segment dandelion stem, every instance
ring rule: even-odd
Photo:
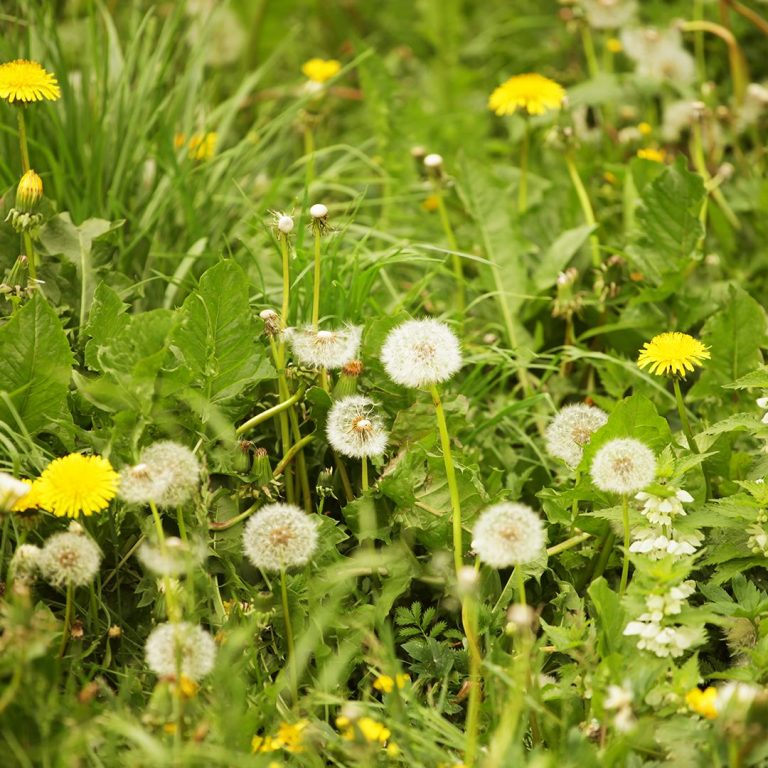
[[[436,413],[444,462],[452,509],[453,549],[455,571],[458,574],[463,565],[462,548],[462,523],[459,491],[452,456],[449,432],[442,402],[439,391],[436,385],[431,385],[431,393]]]
[[[314,136],[312,129],[309,125],[306,125],[304,131],[304,151],[306,159],[306,170],[305,183],[306,193],[309,194],[310,187],[314,180],[315,145]]]
[[[171,622],[177,622],[181,620],[181,613],[176,603],[172,588],[171,578],[167,575],[163,577],[163,584],[167,615]],[[153,518],[158,539],[158,544],[162,554],[165,555],[167,551],[166,542],[161,518],[156,503],[151,499],[149,503]]]
[[[288,236],[280,232],[279,236],[282,258],[283,284],[282,304],[281,319],[285,326],[289,326],[288,318],[290,306],[290,264],[288,242]]]
[[[565,159],[570,179],[576,192],[587,224],[591,226],[596,226],[597,222],[590,199],[573,159],[571,150],[565,152]],[[592,265],[595,269],[599,268],[601,263],[599,238],[596,234],[592,233],[589,238],[592,258]]]
[[[71,628],[74,597],[74,587],[70,582],[66,587],[65,608],[64,623],[61,643],[58,657],[63,658],[69,639]]]
[[[520,175],[518,195],[518,212],[521,216],[525,211],[527,207],[527,179],[528,159],[530,144],[530,134],[529,121],[526,115],[524,119],[524,131],[520,154]]]
[[[273,472],[273,477],[277,477],[285,471],[296,454],[312,441],[312,435],[310,434],[303,437],[297,442],[293,444],[289,450],[284,455],[280,462],[276,466]]]
[[[288,409],[302,398],[305,389],[302,385],[295,393],[286,399],[258,414],[242,424],[236,430],[236,435],[238,436]]]
[[[17,113],[20,148],[23,174],[30,170],[30,165],[26,127],[24,113],[24,107],[19,107]]]
[[[455,283],[455,304],[456,313],[459,324],[463,324],[466,303],[464,278],[461,258],[458,253],[458,243],[449,218],[447,208],[445,204],[443,187],[441,178],[436,178],[434,182],[434,188],[438,203],[438,209],[443,230],[446,240],[451,252]]]
[[[699,455],[700,451],[693,435],[685,406],[683,397],[678,377],[673,377],[673,386],[677,408],[681,420],[681,424],[688,444],[689,450],[693,453]],[[701,464],[705,485],[705,500],[710,499],[710,485],[708,475],[703,463]]]
[[[286,636],[286,640],[288,648],[288,659],[289,673],[292,701],[294,706],[298,699],[298,685],[293,631],[289,608],[285,566],[280,568],[280,583],[282,607],[284,619]]]
[[[478,730],[482,688],[482,656],[478,640],[478,606],[473,596],[466,596],[463,601],[462,610],[462,616],[467,642],[469,658],[469,696],[465,727],[466,736],[464,761],[466,768],[474,768],[477,755]]]
[[[315,333],[318,331],[319,323],[320,301],[321,258],[321,234],[319,226],[314,226],[314,274],[313,295],[312,326]]]
[[[625,593],[628,580],[629,562],[630,531],[628,498],[627,494],[622,494],[622,516],[623,522],[624,544],[623,560],[619,596],[622,597]]]
[[[759,29],[764,35],[768,35],[768,22],[756,12],[736,0],[724,0],[725,5],[749,21]]]
[[[367,492],[369,486],[368,469],[368,462],[367,457],[363,456],[361,463],[361,485],[363,493]]]
[[[515,574],[517,579],[518,591],[518,602],[522,605],[527,605],[525,587],[525,575],[521,564],[515,565]]]
[[[585,57],[590,78],[594,78],[598,76],[599,72],[599,65],[595,50],[594,43],[589,25],[585,23],[581,25],[581,36]]]
[[[592,534],[585,532],[581,532],[551,547],[547,548],[547,554],[549,558],[560,553],[568,550],[577,546],[590,538]]]

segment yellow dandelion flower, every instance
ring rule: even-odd
[[[217,132],[195,133],[188,138],[186,133],[178,132],[174,135],[173,143],[176,150],[180,149],[186,146],[188,150],[188,155],[191,159],[198,160],[206,160],[214,156],[218,138]]]
[[[623,46],[621,42],[618,38],[612,37],[606,41],[606,46],[609,52],[613,54],[618,54],[623,50]]]
[[[685,333],[675,332],[667,332],[656,336],[649,342],[645,343],[638,359],[638,364],[641,369],[648,366],[651,373],[658,375],[671,375],[685,378],[686,372],[693,371],[695,366],[701,366],[703,361],[711,357],[707,347],[698,340]]]
[[[29,102],[47,100],[56,100],[60,98],[61,92],[55,76],[48,72],[37,62],[19,59],[0,65],[0,98],[5,99],[10,103],[19,102]]]
[[[261,736],[257,735],[252,738],[251,745],[253,752],[271,752],[276,751],[282,748],[283,744],[281,741],[270,736]]]
[[[111,499],[115,497],[118,483],[118,476],[107,459],[100,456],[86,456],[75,453],[51,462],[40,477],[36,491],[40,507],[49,511],[58,516],[78,517],[81,513],[87,516],[106,509]]]
[[[373,684],[373,688],[384,693],[390,693],[394,690],[395,686],[401,691],[409,681],[410,683],[410,675],[403,673],[398,673],[393,680],[392,676],[384,675],[377,677]]]
[[[490,96],[488,106],[498,115],[506,115],[514,113],[518,109],[522,109],[531,115],[540,115],[549,110],[557,110],[561,108],[566,95],[565,90],[557,82],[538,74],[530,73],[511,77],[504,83],[496,88]]]
[[[638,130],[642,136],[647,136],[652,133],[653,129],[650,123],[643,121],[638,124],[637,127]]]
[[[303,64],[301,70],[304,75],[312,82],[322,84],[329,80],[338,74],[341,69],[341,63],[335,59],[325,60],[318,58],[312,58]]]
[[[309,724],[309,720],[304,719],[291,723],[282,722],[278,729],[277,740],[281,741],[285,750],[292,753],[297,753],[304,752],[305,748],[303,744],[303,732]]]
[[[717,689],[711,686],[702,691],[698,687],[691,690],[685,695],[685,700],[690,709],[708,719],[714,719],[719,715],[716,707]]]
[[[427,196],[421,204],[422,210],[429,212],[433,212],[439,209],[439,197],[434,194]]]
[[[39,494],[40,484],[40,479],[32,481],[23,481],[26,482],[31,482],[31,486],[28,492],[17,500],[13,506],[11,511],[16,512],[23,512],[30,510],[39,509],[40,505],[40,498]]]
[[[343,716],[336,717],[336,725],[341,732],[342,739],[349,741],[356,741],[360,736],[364,740],[371,743],[376,742],[383,744],[389,739],[391,732],[386,726],[370,717],[361,717],[353,721],[349,717]]]
[[[659,163],[664,163],[666,159],[666,154],[664,150],[653,148],[642,148],[637,151],[637,157],[640,158]]]

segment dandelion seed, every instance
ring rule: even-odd
[[[381,350],[380,358],[388,375],[395,383],[412,388],[425,388],[449,379],[462,367],[462,360],[460,346],[458,339],[448,326],[441,322],[433,319],[407,321],[393,329],[387,337]]]
[[[5,99],[10,103],[19,102],[30,102],[46,100],[56,100],[60,98],[61,92],[55,76],[48,72],[37,62],[19,59],[0,65],[0,98]]]
[[[19,480],[6,473],[0,472],[0,512],[8,512],[14,509],[20,501],[24,499],[29,494],[32,489],[32,483]]]
[[[649,366],[649,372],[658,375],[671,375],[685,378],[687,372],[693,371],[696,366],[701,366],[704,360],[710,359],[708,348],[699,341],[687,334],[676,332],[667,332],[656,336],[649,342],[645,343],[638,359],[638,367],[643,368]]]
[[[482,561],[493,567],[500,568],[524,564],[532,561],[542,554],[545,544],[546,536],[542,519],[530,508],[519,503],[501,502],[486,509],[480,516],[473,531],[472,547]]]
[[[202,627],[185,622],[159,624],[150,634],[145,644],[145,656],[148,665],[153,672],[160,677],[176,678],[178,671],[184,676],[195,682],[209,674],[215,665],[216,647],[213,637]]]
[[[189,501],[197,489],[201,470],[200,464],[194,453],[188,448],[173,441],[159,441],[143,449],[138,464],[121,471],[119,496],[128,503],[143,504],[153,502],[162,507],[180,506]]]
[[[539,115],[551,110],[560,110],[566,96],[565,91],[559,84],[550,79],[538,74],[522,74],[512,77],[494,90],[489,99],[489,108],[499,115],[509,115],[521,108],[530,115]]]
[[[695,76],[695,63],[693,58],[683,46],[680,30],[673,28],[661,31],[653,28],[624,29],[621,34],[621,42],[626,53],[636,63],[636,73],[651,80],[672,82],[677,85],[691,83]]]
[[[318,541],[317,521],[294,505],[289,504],[275,503],[263,507],[248,520],[243,531],[243,548],[247,557],[255,567],[270,571],[279,571],[284,568],[304,565],[310,560],[316,549]]]
[[[336,76],[341,71],[341,63],[334,59],[326,60],[319,58],[312,58],[303,64],[301,70],[304,75],[313,83],[322,84]]]
[[[100,456],[85,456],[76,452],[64,457],[53,460],[44,471],[36,484],[35,492],[38,500],[39,506],[57,516],[67,516],[75,518],[82,514],[88,516],[107,508],[111,499],[117,494],[118,476],[107,459]]]
[[[546,447],[550,454],[562,460],[570,467],[575,467],[580,463],[583,453],[584,446],[589,442],[591,435],[605,424],[608,419],[607,414],[599,408],[581,403],[564,406],[558,413],[550,424],[545,433]]]
[[[640,491],[652,482],[656,473],[656,460],[654,454],[643,442],[630,438],[611,440],[603,445],[595,454],[590,469],[592,480],[596,487],[603,491],[621,494],[633,494]]]
[[[314,330],[310,327],[301,329],[297,328],[287,328],[284,332],[284,336],[290,344],[293,352],[299,363],[307,367],[331,369],[338,369],[357,358],[361,341],[362,327],[358,326],[349,326],[339,330]]]
[[[101,551],[94,541],[82,533],[79,527],[51,536],[45,543],[40,553],[38,561],[40,571],[45,581],[56,587],[62,588],[68,586],[83,586],[91,582],[97,574],[102,558]]]
[[[326,431],[329,443],[334,450],[343,455],[354,458],[381,456],[386,448],[388,436],[381,419],[376,412],[376,404],[369,398],[358,395],[353,395],[337,400],[329,412]]]

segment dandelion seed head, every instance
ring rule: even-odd
[[[550,454],[562,460],[571,467],[575,467],[580,463],[583,453],[584,446],[589,442],[591,435],[605,424],[608,418],[607,414],[599,408],[581,403],[564,406],[551,422],[545,433],[546,448]]]
[[[581,0],[581,4],[584,9],[587,21],[593,29],[617,29],[623,27],[632,20],[636,12],[637,4],[634,0]]]
[[[448,380],[463,366],[459,340],[450,328],[442,322],[432,319],[406,321],[392,330],[388,335],[381,350],[380,358],[389,377],[396,383],[409,388],[423,388]]]
[[[293,231],[294,227],[294,219],[290,216],[283,213],[277,214],[277,220],[276,224],[277,228],[282,234],[287,235]]]
[[[37,577],[39,570],[42,551],[38,546],[30,544],[21,544],[16,549],[11,559],[9,566],[9,575],[12,581],[29,585],[33,583]]]
[[[83,533],[71,530],[53,535],[45,542],[38,559],[40,571],[45,581],[56,587],[83,586],[91,582],[98,571],[102,558],[102,553],[94,541]]]
[[[423,164],[430,169],[437,169],[442,167],[443,163],[443,158],[441,155],[434,153],[430,153],[425,156],[423,160]]]
[[[216,646],[213,637],[201,627],[187,622],[161,623],[150,633],[145,646],[145,655],[148,666],[159,677],[175,678],[178,672],[193,681],[198,681],[210,673],[214,666],[216,654]]]
[[[332,369],[341,368],[358,356],[362,333],[362,326],[349,326],[338,330],[320,330],[316,331],[311,328],[287,328],[283,334],[290,344],[294,355],[299,363],[308,367]]]
[[[190,500],[198,487],[201,469],[199,461],[190,449],[173,441],[159,441],[143,449],[138,464],[121,471],[120,498],[129,503],[144,504],[152,502],[161,507],[179,506]]]
[[[654,454],[644,443],[632,438],[621,438],[608,441],[595,454],[589,471],[595,486],[603,491],[621,494],[633,494],[639,492],[654,480],[656,472],[656,460]]]
[[[243,548],[247,557],[254,566],[269,571],[279,571],[283,568],[305,565],[310,560],[316,549],[318,541],[317,521],[293,504],[274,503],[263,507],[248,520],[243,531]]]
[[[376,410],[376,404],[368,397],[357,395],[351,395],[336,401],[329,412],[326,431],[329,443],[335,451],[351,458],[378,456],[384,453],[388,439],[388,435]]]
[[[473,530],[472,547],[482,561],[493,567],[500,568],[531,562],[541,554],[545,545],[546,535],[542,519],[529,507],[520,503],[501,502],[486,509],[480,516]]]
[[[200,565],[205,558],[205,548],[201,543],[192,541],[184,541],[177,537],[167,537],[163,546],[145,541],[138,549],[137,556],[144,567],[153,574],[159,576],[180,576],[188,573],[194,568]]]
[[[310,214],[313,219],[325,219],[328,215],[328,209],[325,205],[320,203],[316,203],[310,207]]]

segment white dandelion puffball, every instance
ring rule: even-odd
[[[599,408],[580,403],[564,406],[551,422],[545,433],[546,446],[547,450],[551,455],[561,459],[570,467],[575,467],[580,463],[583,453],[584,446],[589,442],[591,435],[606,423],[608,419],[607,414]]]
[[[426,155],[423,160],[423,164],[428,168],[433,169],[440,168],[443,163],[443,158],[440,154],[432,153]]]
[[[317,524],[315,519],[293,504],[274,503],[263,507],[248,520],[243,531],[243,548],[246,556],[255,567],[270,571],[279,571],[283,568],[305,565],[315,552],[318,540]]]
[[[282,234],[286,235],[292,232],[294,228],[294,221],[292,217],[286,214],[280,214],[277,218],[277,228]]]
[[[145,650],[146,661],[151,670],[160,677],[176,677],[179,671],[184,676],[196,682],[208,674],[213,670],[216,654],[216,646],[213,637],[202,627],[185,622],[159,624],[150,634],[146,641]]]
[[[482,561],[494,567],[499,568],[528,563],[536,559],[544,549],[546,537],[542,519],[529,507],[520,503],[501,502],[486,509],[479,518],[473,531],[472,547]]]
[[[310,207],[310,214],[313,219],[322,219],[328,217],[328,209],[325,205],[320,203],[316,203]]]
[[[29,585],[34,582],[39,572],[40,558],[42,551],[38,546],[30,544],[21,544],[15,551],[11,559],[9,566],[9,572],[10,578],[14,581]]]
[[[590,470],[593,483],[599,490],[620,494],[634,494],[643,489],[654,480],[656,472],[656,460],[654,454],[644,443],[632,438],[622,438],[608,441],[595,453]]]
[[[91,582],[98,571],[103,556],[96,543],[85,534],[69,531],[52,535],[45,543],[39,555],[38,566],[45,581],[56,587],[75,586],[83,586]]]
[[[199,482],[201,469],[199,461],[190,449],[173,441],[161,441],[151,444],[142,451],[139,463],[122,471],[120,475],[119,496],[125,501],[130,503],[145,504],[151,501],[161,507],[179,506],[189,501],[197,489]]]
[[[633,19],[637,8],[636,0],[581,0],[589,25],[596,29],[615,29],[623,27]]]
[[[381,419],[376,412],[376,405],[370,398],[359,395],[351,395],[338,400],[332,407],[328,415],[326,431],[329,443],[336,452],[351,458],[360,458],[382,455],[387,445],[388,437]]]
[[[205,547],[201,542],[184,541],[177,537],[166,537],[163,547],[144,540],[137,552],[137,557],[146,569],[157,576],[178,576],[186,574],[202,563],[206,556]]]
[[[458,338],[445,323],[432,319],[406,321],[392,330],[388,335],[381,350],[380,358],[389,377],[396,383],[409,388],[424,388],[450,379],[462,366],[461,350]]]
[[[10,511],[19,500],[28,494],[31,489],[31,484],[27,482],[18,480],[7,473],[0,472],[0,511],[5,512]]]
[[[338,369],[357,358],[361,341],[362,331],[362,326],[348,326],[342,329],[334,330],[320,330],[316,331],[311,328],[287,328],[283,334],[290,344],[297,361],[304,366],[329,369]]]

